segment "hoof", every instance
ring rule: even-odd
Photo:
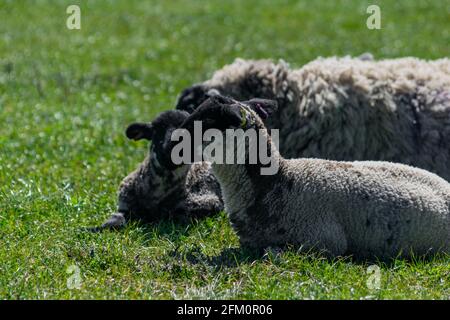
[[[111,215],[108,220],[101,225],[102,226],[93,227],[89,227],[82,229],[85,231],[96,233],[96,232],[100,232],[106,229],[109,230],[117,230],[122,228],[126,225],[126,221],[125,217],[123,213],[118,212]]]

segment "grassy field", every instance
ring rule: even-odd
[[[366,29],[366,7],[376,1],[275,1],[193,1],[41,1],[1,0],[0,6],[0,299],[123,298],[143,299],[164,298],[341,299],[361,299],[450,298],[450,257],[437,257],[429,261],[395,261],[390,265],[379,264],[381,279],[379,290],[370,286],[371,276],[367,271],[368,264],[358,264],[346,259],[328,261],[316,255],[299,254],[292,250],[257,258],[239,250],[237,238],[224,214],[187,225],[177,225],[167,222],[145,227],[129,225],[123,232],[83,233],[80,227],[99,224],[115,209],[117,185],[144,157],[148,149],[146,142],[128,142],[123,133],[125,126],[135,120],[150,120],[162,110],[172,108],[181,89],[209,77],[213,71],[236,58],[283,58],[296,68],[318,56],[372,53],[378,58],[407,56],[411,55],[431,59],[450,55],[450,29],[449,23],[450,5],[448,1],[381,1],[382,30]],[[66,6],[77,3],[81,8],[82,30],[66,29]],[[80,288],[73,288],[75,276],[79,270]]]

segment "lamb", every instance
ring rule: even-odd
[[[106,229],[116,229],[122,227],[129,221],[153,222],[168,218],[175,220],[182,221],[217,213],[223,210],[223,203],[219,184],[212,174],[210,164],[206,162],[200,162],[171,169],[164,166],[166,162],[164,148],[170,141],[171,132],[181,125],[184,120],[188,117],[188,113],[177,110],[170,110],[160,114],[152,123],[133,123],[126,130],[127,138],[136,140],[145,139],[153,142],[150,148],[149,154],[136,170],[128,175],[122,182],[119,189],[118,202],[118,212],[112,214],[108,220],[99,227],[92,228],[91,231],[100,231]]]
[[[344,162],[310,158],[284,159],[277,150],[262,120],[275,111],[275,103],[265,100],[251,100],[245,103],[219,96],[207,98],[180,126],[192,135],[195,121],[202,121],[204,129],[218,129],[223,132],[227,129],[259,130],[270,153],[279,163],[279,171],[273,175],[260,175],[261,164],[228,164],[212,163],[212,171],[219,181],[224,199],[226,211],[234,228],[238,235],[242,246],[257,249],[272,247],[281,247],[287,244],[322,251],[330,257],[350,255],[358,259],[370,259],[375,258],[386,260],[397,257],[408,258],[413,254],[419,256],[440,252],[450,253],[450,184],[439,176],[424,170],[397,163],[368,161]],[[238,143],[244,143],[247,151],[252,144],[242,138]],[[168,150],[173,150],[176,143],[172,142]]]
[[[176,108],[192,113],[196,107],[209,97],[220,93],[242,101],[256,97],[275,99],[279,106],[279,112],[266,121],[267,128],[280,128],[280,152],[285,158],[310,157],[344,161],[365,160],[379,160],[405,163],[431,171],[450,181],[450,60],[446,58],[433,61],[427,61],[414,58],[404,58],[375,61],[369,57],[319,58],[296,70],[291,70],[285,62],[274,63],[268,60],[244,60],[240,59],[216,72],[211,79],[182,91]]]

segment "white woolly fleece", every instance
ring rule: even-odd
[[[267,128],[280,128],[280,152],[285,158],[309,157],[338,160],[380,160],[404,163],[432,171],[450,181],[450,60],[446,58],[430,61],[413,58],[404,58],[374,61],[348,57],[340,58],[333,57],[317,59],[294,71],[285,62],[280,61],[276,64],[268,60],[247,60],[239,59],[217,71],[210,80],[203,83],[204,87],[216,89],[223,95],[229,95],[238,100],[246,100],[256,97],[278,100],[280,108],[278,114],[266,123]]]

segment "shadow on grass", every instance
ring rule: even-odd
[[[220,254],[215,256],[208,256],[204,254],[198,249],[191,250],[183,254],[183,256],[189,263],[194,264],[202,264],[219,269],[224,267],[229,268],[233,268],[238,267],[242,264],[247,264],[256,261],[264,259],[264,254],[255,250],[246,249],[238,247],[240,248],[226,248],[222,250]]]
[[[202,264],[217,268],[226,267],[238,267],[242,264],[250,264],[257,261],[269,261],[274,262],[284,260],[283,255],[288,254],[300,255],[302,260],[307,260],[316,261],[320,260],[325,261],[332,265],[336,263],[345,263],[363,266],[377,265],[386,269],[393,269],[403,267],[407,265],[414,265],[418,266],[430,263],[439,263],[445,261],[449,261],[449,256],[445,254],[431,254],[419,256],[413,255],[406,257],[399,257],[387,259],[380,259],[375,257],[369,258],[359,258],[351,255],[347,255],[336,257],[330,257],[323,253],[312,250],[304,251],[288,246],[284,248],[280,248],[264,250],[257,250],[245,248],[225,248],[218,256],[208,256],[202,253],[199,247],[190,250],[182,255],[190,264]],[[178,253],[174,251],[174,256]]]
[[[305,259],[318,259],[327,260],[331,265],[337,261],[353,264],[362,265],[377,265],[387,268],[395,268],[407,264],[418,265],[422,264],[449,260],[450,256],[443,254],[430,254],[419,256],[412,254],[407,258],[398,257],[384,260],[376,258],[359,258],[348,254],[341,257],[330,257],[323,253],[312,250],[304,251],[300,248],[288,247],[264,250],[258,250],[242,247],[224,248],[217,256],[209,256],[203,253],[202,248],[198,245],[187,248],[183,245],[183,239],[187,238],[192,230],[200,222],[199,220],[183,219],[174,220],[172,219],[153,223],[145,222],[132,222],[124,228],[129,229],[139,228],[144,232],[144,237],[149,239],[156,238],[166,238],[176,245],[175,249],[168,256],[196,265],[205,265],[219,269],[223,267],[230,268],[238,267],[242,264],[248,264],[257,261],[263,261],[277,259],[280,254],[288,253],[301,255]],[[115,230],[112,232],[120,232],[120,230]]]
[[[184,246],[183,239],[188,237],[201,220],[179,220],[161,221],[157,223],[152,223],[138,224],[147,238],[151,239],[155,237],[162,238],[166,238],[176,245],[175,249],[168,254],[172,257],[183,260],[191,264],[201,264],[216,268],[227,267],[237,267],[241,264],[263,259],[266,252],[252,249],[239,247],[225,248],[216,256],[209,256],[203,253],[201,246],[197,245],[188,247]]]

